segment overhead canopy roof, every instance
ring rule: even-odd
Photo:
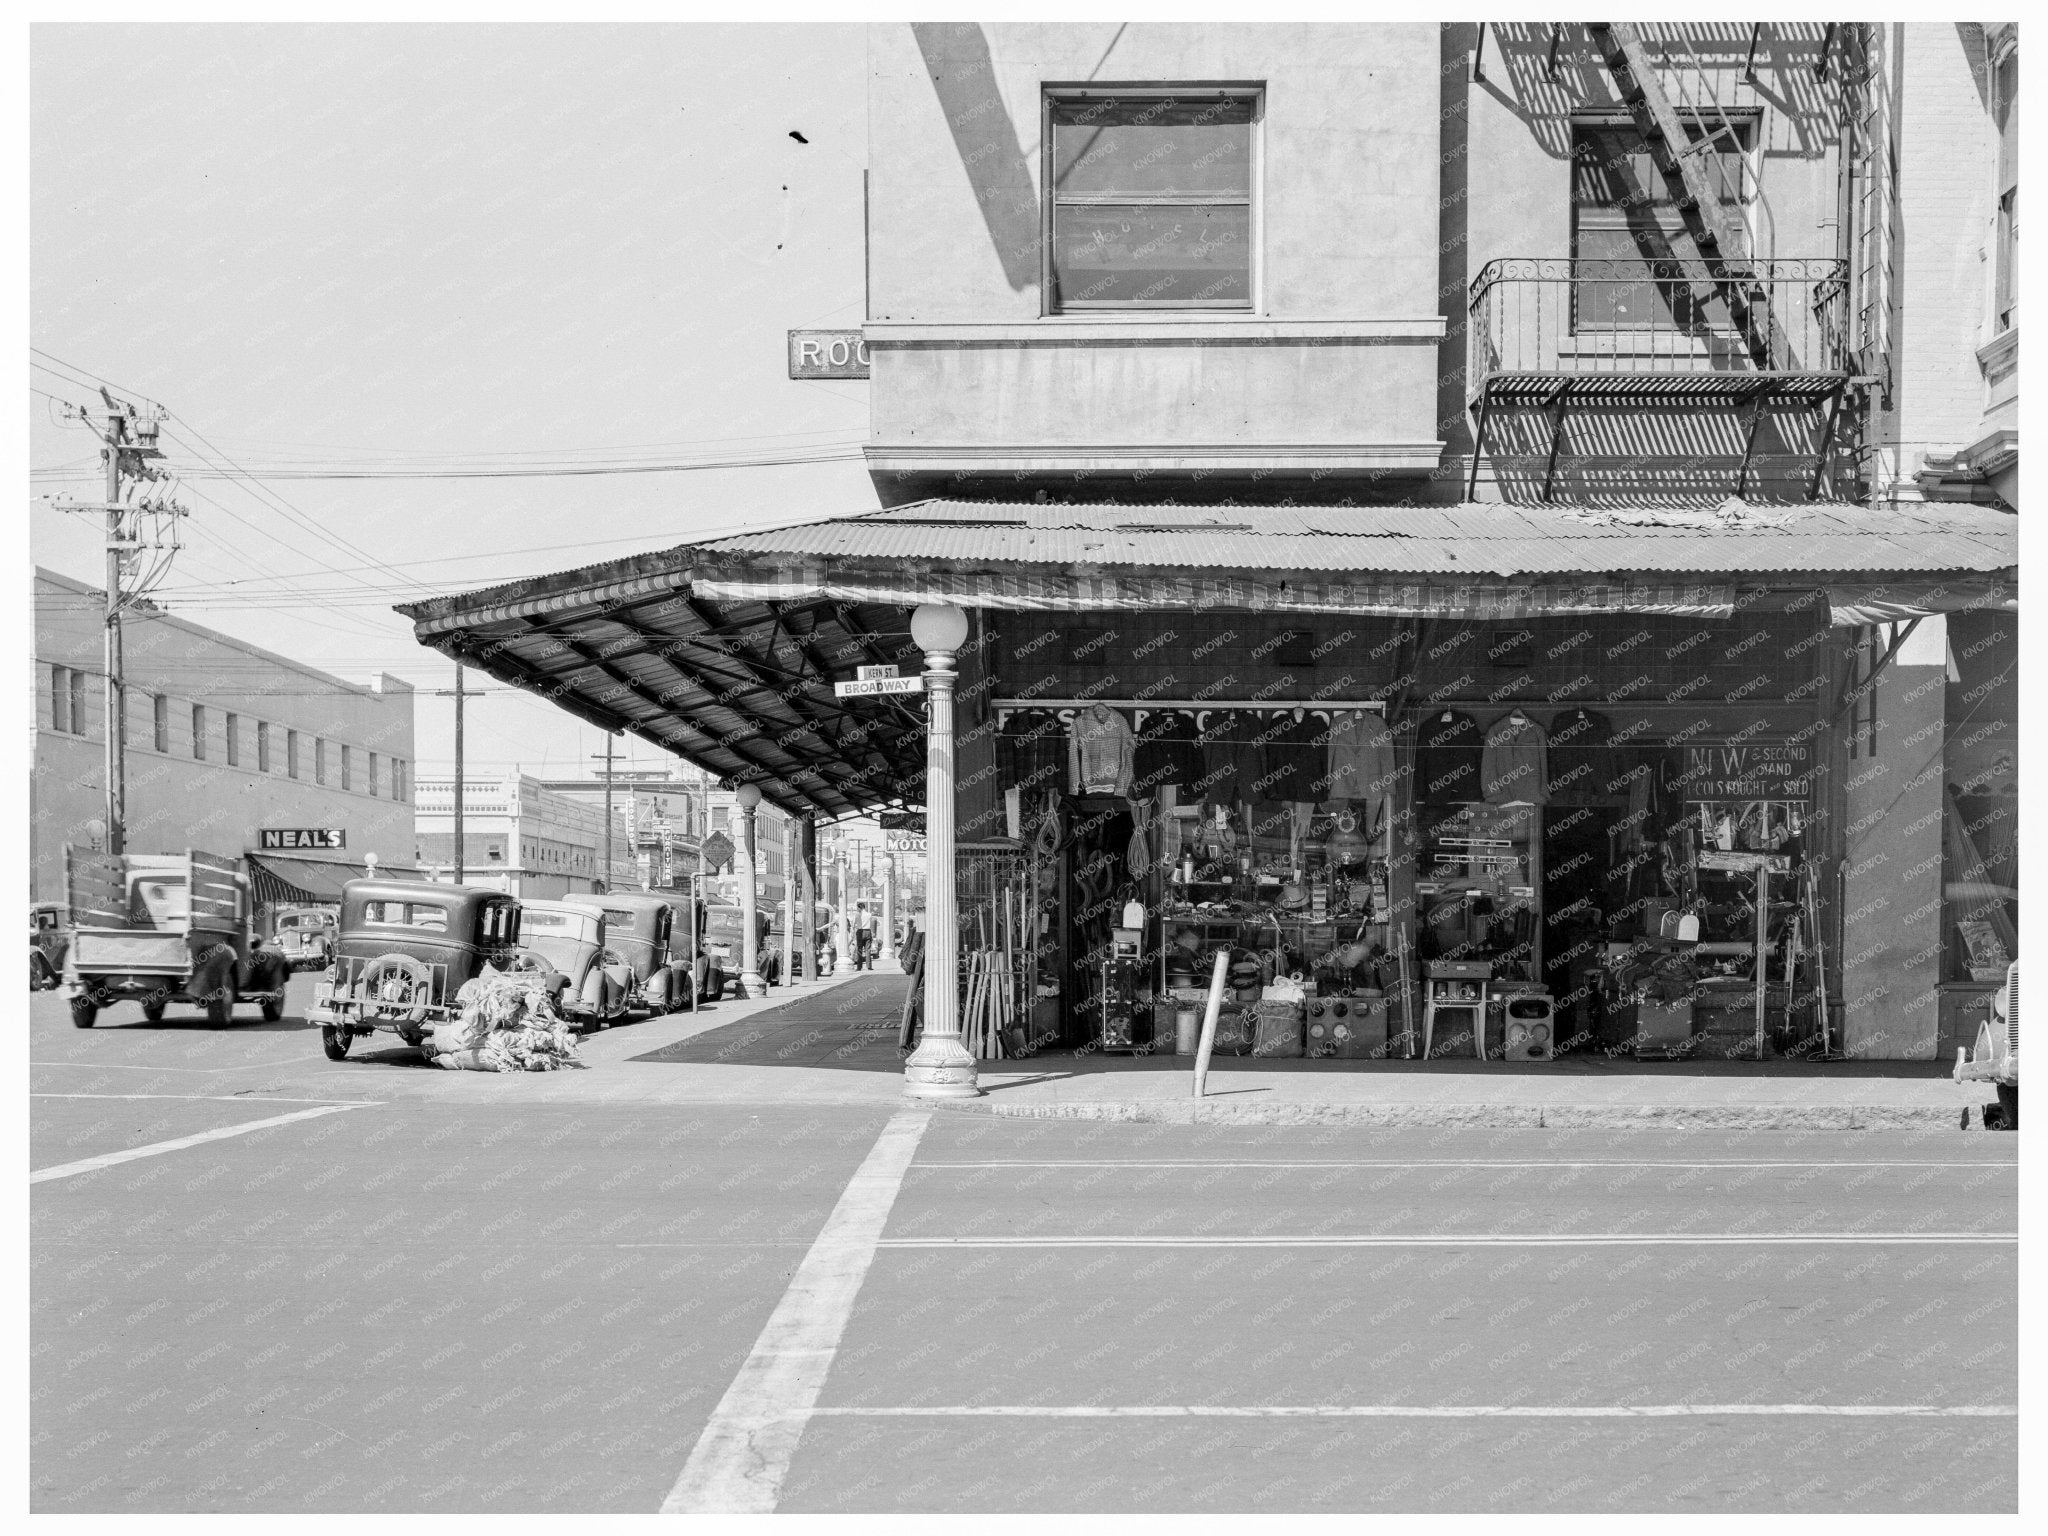
[[[918,664],[907,633],[907,609],[934,600],[998,609],[1188,608],[1503,618],[1623,611],[1726,615],[1761,593],[1825,591],[1838,624],[2016,602],[2017,518],[1968,506],[1875,509],[1839,504],[1593,510],[1477,504],[1442,507],[1262,507],[926,501],[878,512],[708,541],[401,607],[424,644],[555,702],[602,729],[630,731],[731,780],[757,782],[775,805],[829,817],[922,801],[923,723],[915,699],[836,700],[831,686],[865,663]]]

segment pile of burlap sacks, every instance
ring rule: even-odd
[[[575,1039],[566,1023],[554,1009],[538,973],[488,972],[462,986],[454,999],[460,1011],[453,1020],[435,1026],[425,1044],[428,1057],[444,1069],[511,1072],[541,1072],[582,1065],[574,1056]]]

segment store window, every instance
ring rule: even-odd
[[[1994,74],[1994,110],[1999,133],[1998,196],[1996,242],[1996,330],[2002,333],[2017,325],[2019,224],[2017,175],[2019,118],[2018,93],[2018,56],[2016,48],[1999,61]]]
[[[256,726],[257,770],[262,773],[272,772],[271,753],[271,729],[268,722],[258,721]]]
[[[1697,249],[1665,178],[1653,162],[1642,135],[1631,122],[1574,124],[1572,188],[1573,326],[1575,331],[1662,330],[1730,332],[1733,328],[1723,300],[1701,297],[1701,287],[1680,277],[1699,265]],[[1716,190],[1724,222],[1737,239],[1736,257],[1748,254],[1746,208],[1751,196],[1750,155],[1755,143],[1756,119],[1747,117],[1708,126],[1694,119],[1688,126],[1693,145],[1713,136],[1713,146],[1694,152]]]
[[[239,741],[239,720],[237,715],[230,712],[225,715],[224,724],[225,748],[225,761],[230,766],[240,766]]]
[[[1056,90],[1047,93],[1048,187],[1048,308],[1053,312],[1122,309],[1250,310],[1253,306],[1254,138],[1262,101],[1257,89],[1161,87],[1111,92]]]
[[[202,761],[206,760],[206,714],[204,706],[195,704],[191,711],[192,741],[192,754],[194,759]]]
[[[158,695],[153,698],[153,715],[152,722],[154,751],[167,754],[170,750],[170,710],[168,697]]]

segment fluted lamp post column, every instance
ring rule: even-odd
[[[959,1098],[979,1095],[976,1062],[962,1042],[958,1005],[958,928],[955,894],[955,813],[953,721],[957,655],[969,636],[968,615],[951,604],[924,604],[914,610],[911,620],[912,639],[925,654],[924,676],[928,708],[926,785],[927,873],[923,1032],[920,1043],[905,1064],[905,1094],[920,1098]]]
[[[848,900],[848,866],[843,845],[835,855],[834,882],[833,938],[835,954],[834,976],[851,976],[856,968],[850,942]]]
[[[881,931],[873,968],[878,972],[893,973],[900,972],[901,968],[895,940],[895,855],[885,850],[882,861],[882,882],[880,916]]]
[[[740,993],[744,998],[757,998],[766,994],[766,983],[759,970],[759,951],[756,840],[756,814],[763,794],[756,784],[741,784],[734,795],[741,814],[740,871],[740,888],[742,927]]]

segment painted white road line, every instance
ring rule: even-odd
[[[29,1065],[37,1067],[76,1067],[97,1070],[131,1070],[157,1072],[193,1073],[203,1075],[217,1075],[229,1072],[299,1066],[312,1067],[323,1064],[303,1054],[288,1057],[229,1066],[189,1067],[110,1062],[88,1059],[61,1061],[31,1059]]]
[[[73,1176],[139,1159],[176,1151],[261,1130],[341,1112],[358,1107],[375,1107],[367,1102],[327,1105],[247,1123],[218,1128],[196,1134],[32,1171],[28,1178],[31,1184]]]
[[[1438,1246],[1563,1247],[1577,1246],[1754,1245],[2017,1245],[2017,1233],[1924,1232],[1918,1233],[1517,1234],[1513,1233],[1199,1236],[1081,1235],[908,1237],[884,1239],[877,1246],[892,1249],[991,1248],[1355,1248]]]
[[[1074,1169],[1308,1170],[1329,1169],[1673,1169],[1781,1170],[1819,1168],[2018,1168],[2016,1159],[1941,1161],[1711,1161],[1693,1162],[1640,1160],[1588,1161],[1517,1160],[1513,1161],[1425,1160],[1095,1160],[1059,1159],[1051,1160],[919,1161],[915,1170]]]
[[[1708,1417],[2017,1418],[2017,1405],[1934,1405],[1796,1404],[1534,1405],[1409,1406],[1405,1405],[1144,1405],[1122,1406],[1068,1405],[966,1405],[885,1407],[813,1407],[812,1416],[854,1418],[1341,1418],[1704,1418]]]
[[[660,1507],[663,1513],[773,1513],[794,1454],[827,1375],[896,1197],[933,1112],[905,1109],[892,1116],[832,1211],[745,1361],[712,1414],[682,1472]]]
[[[383,1101],[351,1101],[260,1095],[127,1094],[107,1094],[32,1092],[27,1096],[34,1098],[77,1100],[166,1100],[237,1103],[285,1103],[369,1106]]]

